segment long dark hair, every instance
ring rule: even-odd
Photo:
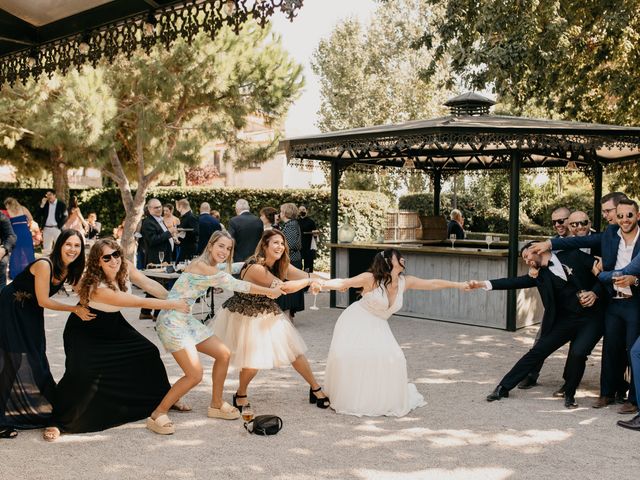
[[[285,248],[280,260],[279,258],[270,269],[267,267],[273,274],[275,276],[281,280],[285,280],[290,262],[289,251],[289,246],[283,233],[279,230],[274,229],[270,230],[264,231],[260,241],[257,246],[254,255],[248,259],[246,263],[256,263],[265,266],[266,258],[266,252],[270,239],[275,236],[279,236],[283,239]]]
[[[67,266],[67,270],[66,281],[72,285],[77,284],[81,277],[85,266],[85,248],[83,236],[76,229],[64,229],[57,239],[49,258],[53,267],[53,276],[61,281],[65,266],[62,260],[62,248],[64,244],[70,237],[75,236],[79,238],[81,246],[79,255],[74,261]]]
[[[392,259],[395,256],[398,261],[403,258],[402,254],[396,249],[392,248],[388,248],[376,254],[369,270],[374,276],[374,286],[380,286],[385,288],[392,281],[391,272],[393,268]]]
[[[101,282],[106,283],[109,289],[116,290],[114,285],[108,282],[105,274],[100,264],[100,260],[103,254],[103,247],[108,247],[119,253],[122,259],[120,268],[116,276],[115,280],[121,292],[127,290],[126,283],[128,279],[128,265],[124,258],[123,251],[120,245],[112,238],[105,238],[97,241],[90,250],[87,263],[87,269],[80,283],[79,294],[81,305],[87,305],[92,295]]]

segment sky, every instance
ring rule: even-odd
[[[301,136],[320,132],[316,125],[317,115],[320,105],[320,88],[318,79],[311,70],[312,55],[321,39],[328,38],[335,26],[342,20],[348,18],[359,18],[364,24],[378,5],[374,0],[305,0],[296,18],[291,23],[279,12],[273,16],[271,21],[273,30],[281,35],[284,46],[298,63],[302,64],[304,68],[305,86],[302,95],[291,107],[285,125],[286,138]]]

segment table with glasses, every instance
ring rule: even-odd
[[[505,242],[497,242],[488,248],[484,241],[475,240],[457,240],[453,249],[448,241],[424,245],[418,242],[403,244],[373,243],[339,243],[329,245],[335,252],[337,277],[352,277],[368,270],[376,253],[390,247],[397,248],[405,258],[406,274],[428,279],[433,278],[455,281],[482,280],[507,277],[507,267],[508,253]],[[437,291],[410,291],[405,294],[403,306],[398,315],[503,329],[507,329],[507,295],[505,291],[487,292],[480,290],[465,292],[452,289]],[[536,288],[518,290],[517,297],[517,328],[538,323],[542,320],[543,306]],[[335,307],[344,308],[357,299],[358,292],[352,289],[347,292],[335,292]],[[518,275],[525,275],[529,269],[521,259],[518,268]]]

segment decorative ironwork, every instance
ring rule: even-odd
[[[290,20],[294,20],[304,0],[190,0],[131,16],[116,23],[103,26],[94,30],[59,39],[0,57],[0,87],[6,83],[12,86],[18,81],[26,82],[30,77],[36,79],[43,73],[51,76],[56,70],[64,74],[70,69],[88,63],[94,66],[103,59],[111,62],[119,53],[129,57],[140,48],[148,53],[155,44],[160,43],[169,48],[179,37],[191,42],[199,31],[204,31],[213,38],[221,28],[228,26],[238,33],[244,24],[251,20],[264,27],[277,8]]]
[[[569,160],[574,161],[580,170],[589,170],[595,160],[603,164],[619,163],[620,159],[608,159],[596,153],[617,149],[637,151],[640,144],[640,135],[619,135],[611,136],[596,134],[591,135],[550,133],[507,133],[498,131],[469,133],[463,132],[440,132],[345,140],[329,139],[325,141],[298,143],[294,140],[285,143],[287,157],[323,162],[337,160],[341,163],[347,160],[361,164],[396,167],[402,167],[406,158],[413,158],[416,169],[431,170],[478,170],[503,169],[510,161],[510,152],[520,151],[522,155],[522,168],[553,167],[565,167]],[[626,159],[636,160],[639,155]]]

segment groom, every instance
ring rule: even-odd
[[[600,338],[592,332],[602,328],[603,312],[599,298],[602,294],[602,287],[592,272],[593,258],[580,250],[570,251],[534,253],[531,247],[534,242],[530,242],[521,249],[522,258],[529,266],[537,271],[536,279],[530,275],[479,282],[475,280],[469,282],[470,289],[501,290],[537,287],[545,309],[542,322],[540,339],[533,346],[514,366],[505,376],[491,394],[487,396],[487,401],[493,401],[508,397],[510,391],[534,368],[567,342],[572,341],[565,369],[565,408],[576,408],[575,393],[584,373],[587,358],[594,346],[593,338]]]

